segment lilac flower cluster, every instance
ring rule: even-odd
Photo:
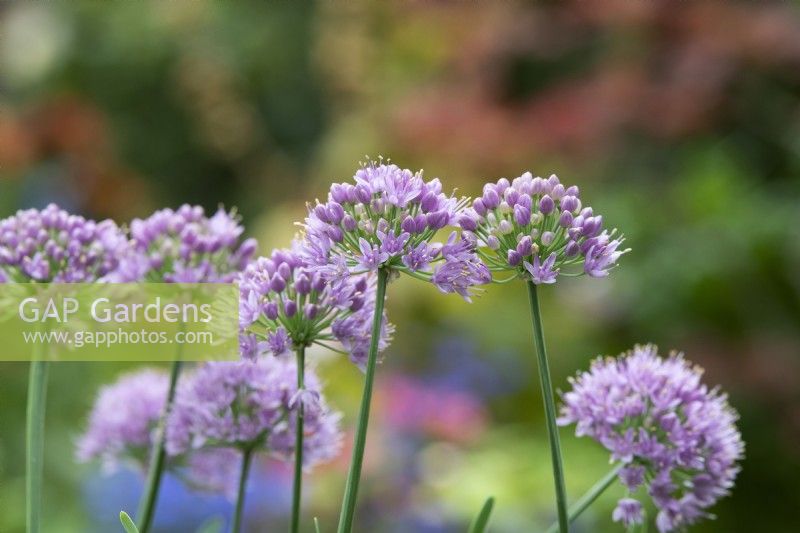
[[[202,207],[185,204],[176,210],[168,209],[159,210],[146,219],[133,219],[130,228],[135,247],[142,257],[142,268],[148,280],[182,283],[223,283],[233,281],[239,272],[249,263],[256,250],[256,242],[253,238],[238,242],[243,230],[233,212],[229,213],[220,208],[211,218],[206,217]]]
[[[554,174],[547,179],[532,176],[529,171],[510,182],[504,178],[484,186],[483,195],[475,200],[458,218],[458,223],[464,231],[475,235],[483,246],[481,255],[492,271],[510,271],[537,284],[553,284],[562,269],[582,265],[582,271],[593,277],[604,277],[622,254],[628,251],[619,249],[624,239],[616,235],[616,230],[604,231],[602,215],[595,215],[591,207],[582,207],[577,186],[565,187]]]
[[[613,519],[629,525],[643,521],[642,504],[632,496],[637,489],[644,486],[659,511],[655,524],[662,533],[684,528],[709,515],[707,509],[728,493],[739,470],[738,461],[742,458],[744,446],[736,426],[737,414],[729,405],[725,395],[702,384],[700,370],[689,365],[679,353],[664,359],[659,357],[655,346],[642,346],[618,359],[599,359],[594,361],[590,370],[571,380],[572,390],[564,395],[560,425],[576,424],[576,435],[593,437],[610,451],[612,460],[623,463],[619,478],[632,494],[620,501],[613,514]]]
[[[295,242],[292,250],[274,250],[270,256],[258,258],[246,268],[240,277],[240,325],[245,334],[243,355],[250,359],[264,347],[277,356],[297,347],[305,347],[314,344],[325,346],[327,341],[338,341],[348,352],[351,360],[361,368],[365,366],[370,341],[372,318],[376,295],[374,275],[364,274],[333,281],[326,280],[321,273],[312,269],[299,251],[300,244]],[[380,351],[387,347],[393,329],[384,316],[382,334],[379,344]]]
[[[90,414],[87,430],[77,439],[76,454],[79,461],[99,460],[106,471],[113,472],[123,464],[128,464],[144,473],[150,459],[166,397],[170,379],[166,373],[151,369],[142,370],[121,376],[115,383],[105,386],[100,391]],[[229,467],[238,461],[238,456],[231,457],[229,452],[222,450],[208,450],[191,456],[173,458],[169,465],[170,469],[182,476],[189,484],[205,490],[222,491],[230,495],[235,488],[236,482],[235,469]]]
[[[327,407],[320,391],[320,384],[313,371],[306,371],[306,389],[299,395],[296,385],[296,365],[288,358],[262,358],[252,361],[206,363],[180,384],[172,410],[168,418],[166,434],[166,447],[168,454],[175,455],[211,448],[264,449],[274,456],[284,459],[293,457],[297,406],[302,400],[304,408],[304,465],[308,467],[334,457],[340,449],[341,437],[339,426],[340,415]]]
[[[104,281],[135,281],[139,278],[132,262],[129,244],[124,232],[111,219],[97,222],[75,215],[71,215],[54,204],[50,204],[42,210],[31,209],[18,211],[15,215],[0,221],[0,282],[56,282],[60,283]]]
[[[442,193],[442,183],[437,179],[425,181],[421,172],[415,173],[392,164],[372,163],[361,167],[355,174],[353,183],[336,183],[331,186],[327,202],[317,204],[311,208],[305,222],[305,253],[310,264],[318,267],[330,279],[341,279],[355,272],[359,273],[386,269],[392,272],[403,272],[434,283],[442,292],[457,292],[468,300],[471,287],[491,282],[491,275],[474,251],[475,241],[458,239],[455,233],[445,245],[433,242],[436,232],[454,223],[467,202]]]

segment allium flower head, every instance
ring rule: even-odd
[[[132,257],[130,245],[124,233],[111,219],[97,222],[75,215],[71,215],[54,204],[50,204],[42,210],[32,209],[18,211],[15,215],[0,221],[0,282],[43,282],[72,283],[102,281],[137,281],[138,274],[130,263]]]
[[[659,357],[654,346],[642,346],[616,359],[596,359],[589,370],[571,380],[572,390],[563,396],[560,425],[576,424],[576,435],[594,438],[610,451],[612,460],[623,463],[619,478],[632,494],[620,501],[613,514],[613,519],[629,524],[642,521],[641,504],[633,497],[639,488],[646,489],[659,511],[656,521],[659,531],[666,532],[681,529],[711,515],[707,511],[717,500],[729,493],[739,469],[738,462],[743,456],[744,445],[735,424],[738,415],[727,403],[727,397],[716,389],[709,389],[701,383],[701,371],[684,360],[681,354],[674,354],[666,359]]]
[[[444,193],[439,179],[425,181],[422,173],[379,162],[372,162],[357,170],[352,183],[337,183],[332,185],[326,202],[311,207],[304,224],[306,241],[304,252],[310,264],[316,266],[330,279],[340,278],[354,272],[361,273],[382,268],[394,272],[407,272],[415,277],[432,281],[442,292],[457,292],[468,298],[468,288],[490,282],[490,273],[474,252],[474,241],[463,241],[463,245],[451,245],[447,254],[442,244],[432,241],[439,230],[455,223],[466,202]],[[456,241],[457,235],[453,234],[450,241]]]
[[[240,277],[240,325],[248,339],[246,346],[256,343],[263,343],[257,348],[243,351],[245,356],[254,357],[262,347],[277,356],[296,348],[317,344],[327,347],[327,342],[338,342],[346,349],[352,361],[361,367],[365,365],[370,341],[372,318],[376,298],[375,276],[370,273],[328,281],[322,273],[310,267],[298,250],[299,244],[295,243],[292,250],[274,250],[269,257],[262,257],[249,264]],[[383,351],[388,345],[392,330],[384,315],[382,334],[378,348]]]
[[[243,231],[233,212],[227,213],[221,207],[212,217],[206,217],[202,207],[185,204],[176,210],[168,209],[159,210],[146,219],[136,219],[131,222],[131,234],[136,248],[145,258],[144,269],[149,280],[182,283],[223,283],[233,281],[237,275],[250,261],[256,250],[255,239],[248,239],[240,243],[240,237]]]
[[[481,244],[481,255],[493,271],[510,271],[537,284],[552,284],[563,269],[565,274],[577,275],[582,272],[593,277],[605,277],[621,255],[628,251],[620,248],[624,239],[613,230],[604,230],[602,216],[594,214],[592,208],[582,206],[577,186],[565,187],[554,174],[547,179],[532,176],[529,171],[510,182],[504,178],[484,186],[483,195],[475,200],[457,219],[462,229],[475,235]]]
[[[340,448],[339,414],[328,408],[321,394],[319,381],[312,369],[306,369],[306,387],[300,396],[296,385],[296,367],[291,358],[262,358],[254,361],[222,362],[207,363],[181,381],[167,425],[166,448],[169,455],[181,454],[191,450],[214,448],[240,448],[263,449],[272,455],[284,459],[292,457],[294,450],[297,407],[302,400],[304,407],[304,465],[308,467],[336,456]]]

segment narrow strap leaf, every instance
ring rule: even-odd
[[[315,533],[321,533],[321,532],[318,519],[317,517],[314,517],[314,519]]]
[[[486,530],[494,503],[494,497],[489,497],[484,504],[480,512],[470,526],[469,533],[484,533]]]
[[[122,525],[126,532],[127,533],[140,533],[137,527],[129,515],[124,511],[120,511],[119,518]]]
[[[218,516],[214,516],[203,522],[196,531],[196,533],[222,533],[224,525],[223,517]]]

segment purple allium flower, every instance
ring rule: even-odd
[[[243,231],[233,212],[229,213],[220,208],[212,217],[206,217],[202,207],[185,204],[176,210],[164,209],[157,211],[146,219],[134,219],[131,223],[131,235],[137,250],[146,257],[147,280],[183,283],[207,283],[232,282],[250,261],[256,250],[255,239],[248,239],[240,243],[240,237]]]
[[[166,373],[152,369],[145,369],[123,375],[113,384],[105,386],[100,390],[89,418],[88,428],[77,441],[76,454],[79,461],[100,460],[106,472],[114,472],[123,463],[131,465],[142,474],[146,472],[158,431],[158,427],[168,392],[169,378]],[[166,465],[170,470],[179,474],[186,483],[200,489],[234,495],[237,481],[236,468],[240,460],[239,455],[228,450],[212,449],[170,458]]]
[[[288,358],[264,358],[252,361],[205,363],[180,383],[172,411],[168,418],[166,434],[166,448],[169,455],[178,455],[193,450],[254,447],[265,450],[274,456],[288,460],[294,454],[297,395],[295,362]],[[328,408],[320,392],[320,383],[312,369],[306,369],[306,391],[315,397],[315,401],[304,401],[304,465],[308,467],[334,457],[341,448],[340,415]]]
[[[612,519],[616,522],[621,522],[627,527],[642,523],[644,519],[642,505],[638,500],[631,498],[623,498],[619,500],[617,505],[612,514]]]
[[[602,231],[602,216],[594,216],[591,207],[582,208],[577,186],[564,187],[555,175],[547,179],[532,176],[529,171],[510,182],[504,178],[484,186],[483,193],[458,219],[462,229],[474,233],[481,242],[480,254],[493,271],[510,271],[537,284],[553,284],[562,269],[595,277],[604,277],[627,250],[619,249],[624,239],[616,234],[616,230]]]
[[[292,250],[274,250],[269,257],[261,257],[251,263],[240,276],[240,325],[245,332],[265,341],[270,352],[280,355],[294,348],[316,344],[324,346],[330,341],[341,343],[356,364],[363,367],[370,340],[370,331],[376,295],[375,275],[369,273],[329,281],[322,273],[308,265],[307,260],[298,250],[300,245],[295,242]],[[387,347],[393,329],[384,316],[383,331],[379,346],[382,351]],[[249,350],[250,344],[243,354],[255,354],[257,350]]]
[[[304,255],[310,265],[330,279],[342,279],[350,274],[385,269],[396,272],[406,272],[418,278],[433,281],[442,292],[456,292],[468,299],[471,287],[491,281],[489,272],[475,252],[476,240],[466,230],[460,239],[466,244],[460,254],[443,254],[442,246],[433,242],[437,231],[449,225],[454,225],[462,214],[466,201],[443,193],[439,179],[425,181],[421,171],[415,173],[392,164],[373,162],[363,166],[356,172],[353,183],[338,183],[331,186],[327,202],[311,206],[304,224],[305,232]],[[469,221],[464,220],[462,226],[468,230]]]
[[[589,370],[570,380],[573,389],[564,395],[559,425],[576,424],[576,436],[591,436],[609,450],[613,461],[619,461],[625,465],[618,476],[631,492],[643,485],[659,511],[656,521],[659,531],[664,532],[681,529],[711,515],[706,510],[733,488],[745,446],[736,427],[737,414],[728,404],[727,397],[716,389],[709,389],[701,383],[702,371],[688,363],[680,353],[665,359],[658,356],[656,346],[636,346],[633,351],[616,359],[596,359]],[[629,498],[624,498],[614,512],[614,520],[635,521],[639,511]]]
[[[0,281],[25,282],[29,281],[67,283],[103,281],[117,282],[136,281],[140,278],[140,272],[136,265],[136,257],[123,231],[111,219],[97,222],[75,215],[71,215],[54,204],[50,204],[42,210],[31,209],[18,211],[15,215],[0,221]]]

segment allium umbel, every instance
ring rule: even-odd
[[[227,213],[221,208],[211,217],[206,217],[202,207],[184,204],[176,210],[168,209],[159,210],[146,219],[134,219],[131,223],[131,234],[137,251],[141,254],[143,263],[142,268],[148,280],[182,283],[223,283],[233,281],[238,273],[249,263],[256,250],[256,243],[254,239],[239,240],[243,230],[233,213]]]
[[[560,425],[576,423],[576,436],[591,436],[610,451],[612,460],[624,464],[618,476],[631,494],[620,501],[613,515],[614,520],[629,524],[643,521],[641,504],[634,497],[640,487],[645,489],[658,509],[656,524],[661,533],[683,528],[711,515],[707,511],[717,500],[729,493],[739,469],[738,463],[743,455],[744,445],[735,424],[738,415],[727,403],[727,397],[716,389],[709,389],[700,382],[702,371],[686,362],[680,353],[665,359],[658,356],[655,346],[642,346],[616,359],[596,359],[589,370],[571,380],[572,390],[563,396]]]
[[[138,274],[131,262],[131,249],[124,233],[111,219],[97,222],[75,215],[71,215],[54,204],[50,204],[42,210],[32,209],[18,211],[15,215],[0,221],[0,281],[23,282],[33,281],[40,282],[73,283],[101,281],[121,282],[138,280]]]
[[[363,274],[339,280],[327,281],[321,273],[311,268],[301,254],[292,250],[274,250],[270,257],[261,257],[249,265],[240,277],[240,325],[246,335],[254,335],[256,341],[277,356],[296,348],[317,344],[327,347],[329,341],[340,343],[349,354],[351,360],[363,369],[369,347],[372,316],[375,305],[375,282],[373,274]],[[384,317],[379,349],[383,350],[388,344],[392,328]],[[245,357],[253,357],[257,350],[244,350]],[[251,339],[243,346],[255,346]]]
[[[332,279],[340,279],[352,273],[362,273],[383,268],[393,272],[404,272],[418,278],[432,281],[442,292],[456,292],[468,299],[471,287],[490,282],[490,272],[474,252],[474,242],[457,240],[457,234],[452,234],[446,246],[432,241],[439,230],[454,223],[467,202],[443,193],[439,179],[425,181],[421,172],[415,173],[392,164],[369,163],[356,171],[353,183],[337,183],[332,185],[326,202],[311,207],[304,224],[306,240],[305,252],[310,262]]]
[[[169,377],[166,373],[152,369],[143,369],[120,377],[116,382],[105,386],[100,390],[90,415],[87,430],[77,441],[76,454],[79,461],[99,460],[107,472],[114,472],[124,463],[144,473],[151,457],[160,419],[167,396]],[[235,470],[229,467],[238,460],[238,455],[227,450],[215,449],[171,458],[168,467],[190,485],[204,490],[219,491],[230,495],[235,489],[236,479]]]
[[[457,218],[462,229],[475,235],[482,246],[481,255],[492,271],[510,271],[537,284],[553,284],[560,273],[576,275],[582,272],[594,277],[605,277],[622,254],[628,251],[620,249],[624,239],[616,235],[616,230],[604,230],[602,216],[594,214],[592,207],[583,207],[577,186],[565,187],[554,174],[547,179],[532,176],[529,171],[510,182],[504,178],[484,186],[483,195],[473,201],[472,205]]]
[[[296,413],[299,402],[303,402],[305,433],[303,463],[306,467],[331,459],[338,453],[341,443],[339,424],[340,415],[328,408],[320,392],[320,384],[313,371],[307,369],[305,390],[299,395],[296,385],[296,365],[290,358],[261,358],[255,361],[221,362],[207,363],[197,369],[195,373],[182,381],[167,423],[166,448],[170,456],[193,450],[211,448],[230,448],[263,450],[281,459],[288,459],[294,454]]]

